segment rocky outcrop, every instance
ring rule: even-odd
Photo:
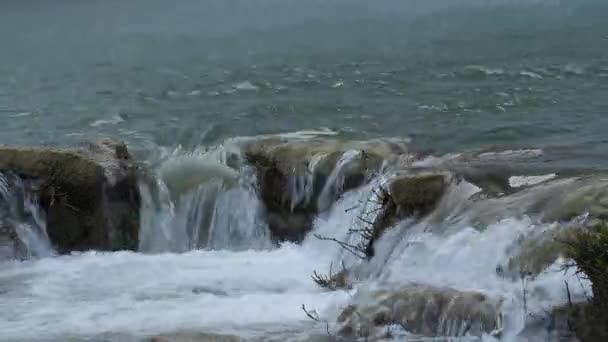
[[[320,140],[290,141],[278,138],[255,140],[243,147],[243,154],[247,162],[255,168],[257,174],[259,195],[267,210],[267,220],[274,237],[278,240],[300,241],[311,228],[312,221],[318,213],[328,209],[339,196],[344,192],[357,187],[369,180],[371,175],[379,170],[384,160],[407,158],[407,148],[402,144],[384,141],[343,142],[335,140]]]
[[[566,257],[567,253],[567,248],[566,241],[576,233],[577,227],[570,225],[563,225],[552,229],[533,232],[522,238],[508,251],[512,254],[505,265],[499,265],[497,269],[499,275],[514,279],[520,278],[523,276],[536,276],[544,271],[561,257]]]
[[[107,139],[102,139],[95,143],[87,144],[78,148],[57,149],[59,148],[0,146],[0,171],[9,171],[28,181],[30,189],[37,197],[40,205],[46,215],[48,235],[55,249],[61,253],[72,251],[93,249],[104,250],[136,249],[138,240],[140,198],[137,186],[136,169],[125,144]]]
[[[465,292],[447,288],[440,288],[417,286],[407,286],[400,289],[374,292],[343,310],[337,321],[341,325],[340,334],[347,337],[358,336],[376,336],[382,333],[384,327],[392,325],[399,325],[409,332],[420,335],[432,337],[437,336],[448,336],[453,337],[466,335],[480,336],[484,333],[499,334],[501,318],[499,309],[500,301],[492,299],[481,293],[471,291]]]
[[[410,217],[418,219],[425,216],[433,211],[445,193],[450,182],[451,175],[429,171],[411,170],[388,180],[386,184],[376,191],[380,203],[380,207],[376,209],[378,213],[372,222],[363,222],[369,224],[368,228],[371,232],[365,251],[366,255],[370,257],[374,255],[373,244],[387,229],[406,217]]]
[[[554,196],[545,203],[539,203],[543,210],[543,220],[547,222],[562,221],[568,220],[587,213],[594,218],[608,220],[608,176],[604,175],[595,175],[597,176],[582,177],[575,180],[558,195],[560,196]]]
[[[0,260],[15,259],[22,259],[26,257],[27,253],[26,248],[18,237],[13,227],[0,222]]]
[[[591,228],[580,231],[567,242],[568,246],[568,256],[575,261],[576,265],[577,271],[583,273],[591,283],[593,296],[586,305],[581,306],[580,310],[573,312],[573,329],[582,342],[601,341],[608,341],[608,316],[608,226],[602,224]]]

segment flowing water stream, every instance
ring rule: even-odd
[[[321,340],[327,333],[325,324],[311,320],[300,307],[316,311],[333,335],[341,328],[334,323],[345,306],[376,290],[411,285],[479,292],[500,303],[501,320],[498,334],[463,338],[473,340],[517,342],[551,340],[534,317],[546,317],[546,311],[568,302],[564,282],[568,282],[574,302],[590,296],[589,284],[560,269],[567,260],[560,259],[536,276],[505,275],[502,268],[518,251],[517,246],[586,216],[563,217],[568,208],[558,201],[577,195],[582,200],[606,185],[599,175],[608,169],[606,130],[608,126],[608,6],[605,0],[491,0],[428,1],[298,0],[169,1],[155,0],[2,0],[0,6],[0,144],[73,146],[101,135],[122,139],[150,174],[139,184],[142,197],[139,249],[135,252],[89,252],[56,255],[47,237],[45,218],[31,183],[5,171],[0,178],[0,256],[17,255],[19,260],[0,261],[0,341],[112,341],[137,342],[158,334],[227,334],[269,341]],[[368,175],[364,185],[343,193],[348,172],[362,156],[357,149],[343,151],[321,190],[316,188],[315,171],[327,156],[319,153],[308,160],[308,174],[291,178],[282,195],[294,208],[312,203],[320,212],[302,243],[277,243],[265,218],[256,171],[241,156],[240,143],[273,136],[302,142],[315,138],[357,142],[390,137],[409,143],[421,159],[384,162],[385,173]],[[450,162],[467,164],[470,154],[483,172],[510,173],[512,194],[498,189],[488,196],[473,182],[453,179],[438,207],[423,219],[403,218],[376,242],[376,256],[364,262],[332,241],[317,240],[315,234],[357,244],[361,238],[348,230],[375,215],[375,188],[391,177],[394,163],[431,168]],[[352,290],[324,291],[310,278],[314,271],[325,273],[345,265],[357,278]],[[463,322],[441,321],[439,335],[458,335],[463,332]],[[420,339],[396,328],[397,341]],[[589,205],[604,210],[608,201]],[[575,180],[585,174],[596,178]],[[541,220],[543,212],[554,219]]]
[[[348,241],[350,230],[362,213],[369,213],[374,184],[384,181],[385,173],[364,187],[347,192],[327,211],[315,220],[313,230],[300,245],[287,243],[277,246],[271,241],[268,228],[260,217],[260,207],[251,170],[245,166],[234,181],[232,172],[223,179],[211,172],[205,181],[180,194],[172,194],[168,189],[180,188],[170,182],[188,182],[188,178],[171,179],[166,171],[167,166],[178,168],[188,164],[183,158],[211,160],[214,153],[169,156],[161,165],[154,185],[142,184],[143,203],[139,252],[92,252],[50,257],[49,243],[43,239],[43,221],[25,226],[26,218],[17,219],[21,238],[34,258],[24,261],[4,262],[0,270],[1,311],[0,336],[3,341],[63,341],[68,340],[137,341],[151,335],[190,332],[233,334],[245,338],[297,340],[325,335],[325,327],[309,319],[301,309],[302,305],[317,311],[324,320],[334,323],[340,311],[353,298],[374,289],[406,284],[419,284],[468,291],[475,290],[502,301],[501,341],[516,341],[531,313],[539,314],[567,300],[563,281],[571,282],[574,301],[583,300],[589,284],[580,284],[572,272],[560,272],[560,261],[533,279],[508,279],[497,274],[496,267],[506,262],[513,252],[512,246],[541,229],[553,229],[556,224],[543,224],[530,217],[513,212],[501,201],[486,204],[502,208],[504,218],[482,227],[470,225],[467,219],[479,214],[469,197],[480,189],[466,182],[453,185],[435,213],[448,216],[441,221],[405,219],[376,243],[377,254],[368,262],[361,261],[333,242],[318,240],[313,233]],[[353,290],[323,291],[310,278],[314,271],[326,272],[331,265],[357,266],[358,281]],[[528,206],[526,199],[537,198],[547,191],[541,187],[516,201],[523,207]],[[459,336],[459,323],[448,323],[442,330],[447,336]],[[331,175],[339,174],[353,152],[347,152]],[[340,186],[340,177],[336,177],[326,186]],[[495,341],[488,334],[482,340]],[[10,188],[20,189],[18,182]],[[219,157],[214,164],[222,165]],[[28,207],[35,212],[35,204]]]

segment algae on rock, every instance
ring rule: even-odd
[[[42,208],[46,214],[48,235],[54,248],[61,253],[79,250],[97,249],[104,250],[136,249],[138,242],[140,197],[137,185],[136,168],[125,144],[108,139],[102,139],[96,142],[77,148],[60,148],[0,146],[0,171],[11,171],[23,178],[31,181],[33,191],[37,193]]]
[[[407,148],[400,143],[385,141],[375,141],[343,142],[335,140],[320,140],[290,141],[276,138],[258,140],[242,147],[245,160],[256,169],[260,197],[266,208],[267,221],[275,239],[280,240],[301,241],[305,235],[312,227],[312,222],[317,214],[328,209],[341,194],[364,184],[379,170],[385,160],[396,159],[407,155]]]
[[[374,336],[379,334],[383,327],[393,325],[399,325],[409,332],[429,337],[440,336],[458,337],[467,334],[480,337],[483,333],[497,332],[500,328],[500,300],[494,300],[481,293],[471,291],[465,292],[447,288],[440,288],[412,285],[393,290],[381,290],[371,293],[368,298],[363,298],[360,303],[354,303],[344,309],[337,320],[341,325],[340,334],[347,337],[354,336],[363,332],[365,336]]]

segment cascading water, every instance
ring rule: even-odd
[[[22,258],[34,257],[39,258],[51,256],[53,252],[46,230],[46,223],[44,213],[39,207],[38,200],[34,194],[30,192],[22,179],[11,173],[0,172],[0,206],[1,214],[0,223],[2,230],[0,238],[7,240],[2,243],[5,252],[0,252],[0,256],[5,255],[10,257],[12,254]],[[9,249],[16,249],[12,251]]]
[[[533,231],[554,228],[555,224],[538,222],[535,218],[515,211],[482,226],[476,223],[483,204],[495,208],[510,208],[498,200],[473,199],[480,188],[461,180],[453,180],[436,209],[424,219],[405,218],[389,229],[376,243],[374,257],[364,261],[333,242],[317,239],[315,234],[356,245],[361,239],[350,231],[363,221],[373,221],[380,205],[377,189],[396,175],[384,170],[367,184],[340,195],[341,173],[357,154],[347,153],[338,161],[325,186],[324,194],[337,200],[315,219],[312,230],[300,245],[289,243],[274,245],[261,215],[262,205],[256,194],[254,171],[245,165],[237,171],[227,166],[226,159],[204,153],[173,156],[163,161],[151,178],[141,184],[142,199],[140,241],[140,253],[128,252],[103,253],[89,252],[22,262],[6,262],[0,265],[0,339],[4,341],[61,341],[65,340],[140,341],[151,335],[211,333],[235,334],[243,338],[273,338],[287,341],[326,335],[326,325],[311,321],[301,310],[302,305],[319,313],[321,321],[327,320],[332,334],[341,328],[333,323],[346,305],[376,290],[413,286],[479,292],[499,303],[502,320],[498,326],[499,333],[482,335],[483,341],[522,341],[520,333],[531,318],[567,301],[563,281],[570,282],[572,301],[582,300],[589,291],[587,282],[579,283],[573,273],[557,272],[564,260],[559,260],[533,279],[513,279],[497,274],[497,266],[505,263],[513,255],[512,247]],[[327,272],[331,264],[335,272],[344,266],[354,277],[352,290],[323,291],[310,278],[313,271]],[[452,337],[464,335],[471,323],[440,316],[435,335]],[[551,187],[520,197],[522,206],[529,207]],[[285,196],[299,199],[312,198],[313,187],[292,187],[298,193]],[[397,340],[416,340],[415,335],[402,331],[393,333]],[[38,247],[30,249],[38,256],[45,256]],[[13,199],[6,190],[2,188],[3,199]],[[38,224],[32,232],[43,233]]]
[[[239,174],[222,163],[226,161],[222,154],[212,153],[181,156],[167,160],[161,165],[159,174],[152,180],[152,184],[140,184],[143,201],[141,216],[143,221],[140,236],[140,252],[182,252],[202,248],[241,250],[270,248],[271,244],[267,226],[259,217],[260,205],[255,194],[255,174],[248,168],[243,168]]]

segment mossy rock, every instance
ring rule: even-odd
[[[340,334],[346,337],[361,335],[372,336],[377,335],[383,327],[396,324],[415,334],[432,337],[439,336],[446,336],[454,326],[467,326],[466,331],[459,331],[460,335],[466,334],[477,336],[495,331],[500,320],[500,300],[494,300],[481,293],[472,291],[460,291],[448,288],[439,288],[424,286],[408,286],[393,290],[382,290],[374,292],[362,300],[363,304],[355,303],[346,307],[338,317],[338,321],[341,325]]]
[[[245,161],[256,169],[259,195],[267,210],[269,227],[275,239],[299,242],[312,227],[312,222],[318,213],[328,210],[334,202],[343,193],[363,185],[380,167],[383,161],[407,153],[406,147],[397,143],[382,141],[346,142],[328,139],[314,139],[302,141],[292,141],[276,138],[268,138],[254,141],[241,147]],[[349,163],[341,170],[339,186],[334,188],[330,180],[340,160],[346,153],[356,153]]]
[[[125,144],[108,139],[103,139],[93,144],[87,144],[81,147],[64,149],[40,147],[0,146],[0,171],[10,171],[27,180],[31,187],[30,191],[36,193],[47,220],[47,232],[54,247],[61,253],[90,249],[107,250],[136,249],[138,244],[140,195],[137,184],[137,170]]]
[[[533,232],[522,238],[517,245],[511,247],[512,255],[505,266],[499,266],[503,275],[515,279],[519,278],[523,275],[528,276],[536,276],[544,271],[561,257],[565,257],[568,255],[566,242],[576,234],[579,227],[570,225],[562,225],[545,231]]]
[[[370,257],[374,255],[373,245],[384,233],[388,229],[404,218],[409,217],[419,219],[431,213],[436,207],[446,192],[450,181],[450,174],[438,173],[430,171],[421,171],[419,170],[399,175],[389,180],[385,186],[378,190],[380,197],[381,207],[378,214],[371,225],[372,234],[366,249],[366,254]]]

